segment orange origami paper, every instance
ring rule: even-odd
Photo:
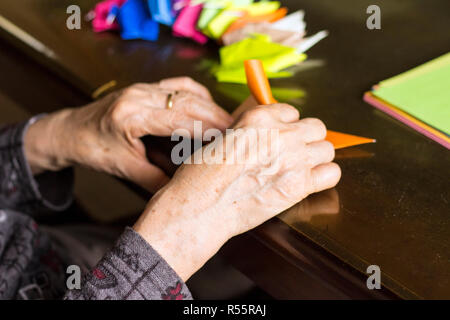
[[[248,86],[252,94],[258,103],[263,105],[272,104],[277,102],[273,97],[268,79],[266,76],[262,62],[259,60],[248,60],[244,62]],[[376,142],[374,139],[367,138],[328,130],[327,133],[326,140],[332,143],[335,149],[339,149],[363,144]]]
[[[270,22],[271,23],[281,19],[282,18],[287,15],[288,9],[284,7],[283,7],[271,13],[260,15],[253,16],[247,13],[247,14],[242,17],[241,17],[231,24],[225,32],[224,34],[237,30],[244,27],[246,25],[250,23],[266,22]]]
[[[329,130],[327,132],[326,140],[332,143],[333,144],[335,149],[347,148],[352,146],[370,143],[374,143],[375,141],[374,139],[357,136],[338,132]]]
[[[272,94],[269,81],[265,73],[263,65],[261,60],[247,60],[244,62],[244,66],[247,79],[247,83],[251,93],[257,101],[259,103],[262,105],[272,104],[277,103]]]

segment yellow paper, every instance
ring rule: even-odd
[[[269,78],[284,77],[292,76],[291,72],[281,71],[291,66],[297,64],[306,59],[306,55],[297,53],[296,49],[271,42],[270,37],[263,35],[257,35],[253,38],[248,38],[228,46],[221,48],[220,53],[221,61],[221,65],[216,69],[215,74],[219,82],[225,82],[246,83],[245,71],[243,66],[244,60],[257,59],[261,60]]]
[[[236,5],[236,3],[230,4],[213,18],[208,24],[206,28],[202,29],[203,33],[210,35],[214,38],[218,39],[223,35],[230,25],[240,17],[246,14],[255,15],[261,15],[271,13],[277,10],[280,6],[280,2],[276,1],[269,1],[265,2],[260,2],[254,3],[247,5]]]

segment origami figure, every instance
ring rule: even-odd
[[[152,20],[148,5],[145,0],[127,0],[120,9],[117,19],[120,26],[120,33],[122,38],[126,40],[135,39],[140,39],[154,41],[158,39],[159,33],[159,25],[156,21]]]

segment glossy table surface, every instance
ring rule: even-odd
[[[277,218],[300,235],[309,239],[325,251],[361,274],[365,274],[368,265],[378,265],[382,270],[382,285],[402,298],[450,298],[450,151],[363,102],[361,95],[376,83],[450,51],[450,2],[446,0],[423,1],[419,0],[377,1],[381,9],[381,30],[367,30],[366,25],[366,9],[373,1],[341,0],[306,0],[302,1],[282,1],[290,10],[305,9],[307,30],[311,33],[324,29],[329,30],[331,35],[308,52],[309,59],[299,68],[293,78],[275,80],[271,83],[283,100],[298,107],[303,117],[319,117],[333,130],[375,138],[378,143],[337,151],[336,158],[343,171],[342,181],[335,189],[309,198],[281,215]],[[83,22],[81,30],[71,31],[65,27],[66,9],[70,4],[78,3],[85,15],[93,6],[95,0],[69,1],[20,0],[0,3],[0,22],[1,35],[67,80],[88,96],[99,86],[116,79],[118,88],[139,81],[150,82],[173,76],[188,75],[205,84],[211,91],[219,104],[231,112],[249,94],[244,85],[218,84],[207,69],[218,57],[218,46],[212,43],[203,47],[189,41],[171,37],[169,30],[163,28],[161,38],[157,43],[138,41],[123,41],[115,34],[94,34],[87,23]],[[21,34],[10,22],[48,47],[44,52],[37,51],[17,38]]]

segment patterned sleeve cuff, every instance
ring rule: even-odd
[[[72,202],[73,186],[73,170],[70,168],[57,172],[45,172],[35,177],[33,175],[30,167],[25,156],[23,142],[24,136],[29,126],[45,115],[38,115],[25,122],[19,124],[7,126],[0,129],[0,205],[11,209],[18,208],[30,214],[36,213],[43,210],[57,211],[61,211],[67,208]]]
[[[85,276],[80,290],[72,290],[67,293],[66,299],[90,299],[138,300],[177,300],[192,299],[191,294],[186,286],[176,273],[165,261],[140,235],[130,228],[126,229],[111,251],[107,253],[95,268]]]

